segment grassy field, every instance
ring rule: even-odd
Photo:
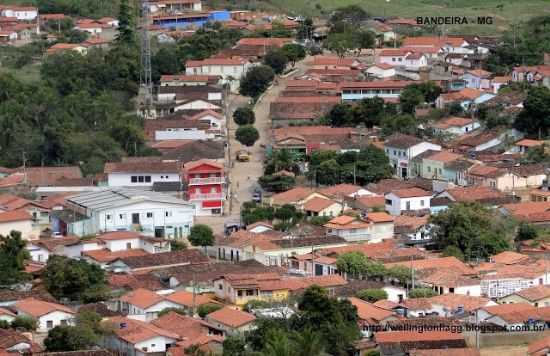
[[[357,4],[365,8],[367,12],[375,16],[396,16],[414,18],[421,16],[465,16],[469,18],[475,18],[479,16],[492,16],[494,20],[494,25],[465,25],[449,26],[448,31],[452,33],[490,34],[500,32],[508,28],[510,24],[527,20],[531,17],[539,15],[550,15],[550,0],[388,0],[275,0],[265,0],[264,2],[258,1],[249,3],[252,8],[255,4],[259,7],[265,6],[270,8],[301,15],[316,16],[330,13],[334,8],[353,4]]]

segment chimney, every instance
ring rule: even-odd
[[[546,65],[550,65],[550,52],[546,52],[548,53],[544,53],[544,63],[542,64]]]

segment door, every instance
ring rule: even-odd
[[[401,168],[401,174],[402,178],[406,178],[407,176],[407,168]]]
[[[140,224],[140,218],[139,213],[132,213],[132,224]]]
[[[155,227],[155,237],[159,238],[163,238],[165,234],[164,227]]]
[[[323,266],[318,264],[315,264],[315,274],[316,276],[320,276],[323,275]]]

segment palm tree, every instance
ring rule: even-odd
[[[293,355],[298,356],[320,356],[325,355],[323,341],[318,333],[315,332],[308,328],[300,332],[297,332],[292,336],[294,352]]]

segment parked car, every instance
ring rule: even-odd
[[[250,161],[250,152],[249,152],[245,150],[239,150],[236,154],[236,159],[240,162],[246,162]]]

